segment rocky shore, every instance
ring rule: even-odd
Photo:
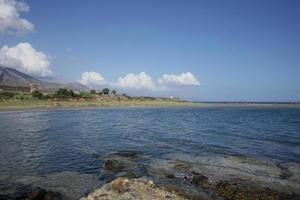
[[[83,197],[79,200],[154,200],[183,200],[187,199],[208,200],[264,200],[294,200],[299,199],[300,196],[295,194],[278,192],[268,188],[263,188],[259,187],[254,184],[249,184],[249,182],[240,180],[223,180],[215,185],[208,182],[207,178],[202,175],[197,174],[189,180],[195,187],[198,187],[198,193],[192,192],[192,190],[185,190],[175,185],[156,185],[153,181],[142,178],[135,178],[133,179],[122,177],[117,178],[90,193],[87,197]],[[69,199],[57,192],[50,191],[40,188],[34,188],[31,192],[21,198],[27,200],[58,200]]]
[[[249,159],[226,157],[226,163],[223,159],[208,159],[195,157],[191,158],[186,155],[177,155],[173,154],[159,160],[149,158],[143,154],[143,152],[127,150],[112,153],[98,158],[103,161],[103,166],[99,172],[101,177],[105,177],[106,183],[100,184],[93,175],[85,175],[72,172],[64,172],[33,180],[30,184],[32,188],[28,189],[16,198],[12,198],[0,195],[0,199],[53,200],[73,200],[77,199],[86,200],[150,200],[154,199],[159,200],[179,200],[183,199],[202,200],[293,200],[300,199],[298,168],[295,164],[284,165],[284,168],[272,165],[268,165],[268,163]]]
[[[151,200],[155,199],[158,200],[170,199],[171,200],[182,200],[186,199],[173,192],[169,192],[160,188],[151,181],[144,179],[130,179],[122,177],[118,178],[96,190],[90,194],[83,200],[130,200],[134,199]]]
[[[130,151],[120,151],[108,155],[103,158],[104,162],[104,169],[103,173],[110,173],[116,175],[116,178],[88,195],[84,200],[94,200],[101,199],[105,200],[120,199],[142,199],[146,200],[155,199],[184,199],[207,200],[279,200],[300,199],[299,192],[294,192],[298,189],[287,187],[274,187],[277,185],[265,184],[269,181],[274,181],[271,179],[265,182],[240,174],[241,178],[230,176],[213,178],[213,176],[207,176],[202,173],[200,168],[194,167],[200,163],[195,163],[197,157],[190,161],[188,159],[176,158],[176,155],[172,155],[173,160],[165,159],[167,160],[154,161],[146,166],[142,165],[144,157],[142,152]],[[244,160],[239,163],[249,167],[248,172],[256,171],[258,166],[252,166]],[[264,166],[268,172],[270,169],[263,163],[259,163],[260,176],[264,176],[263,172]],[[273,169],[275,176],[277,171]],[[233,175],[238,171],[232,171]],[[278,171],[278,177],[282,176]],[[233,164],[237,167],[237,162]],[[228,170],[230,170],[230,166],[227,166]],[[255,163],[253,160],[251,163]]]

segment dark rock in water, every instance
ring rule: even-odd
[[[138,151],[129,150],[125,150],[123,151],[119,151],[115,153],[112,154],[115,156],[117,156],[126,158],[135,160],[141,158],[142,154],[142,152]]]
[[[176,178],[174,174],[169,173],[165,173],[163,174],[165,178],[169,179],[173,179]]]
[[[107,160],[105,163],[105,169],[108,170],[116,171],[120,171],[126,168],[125,167],[122,163],[121,163],[116,160]]]
[[[158,186],[163,190],[174,193],[186,199],[193,200],[219,200],[219,198],[215,198],[211,197],[202,191],[192,190],[187,188],[183,188],[174,184],[162,184]]]
[[[177,159],[174,161],[174,169],[178,171],[190,171],[191,167],[192,167],[191,163]]]
[[[192,175],[186,178],[190,181],[190,183],[196,186],[200,186],[205,188],[210,186],[210,185],[209,181],[207,177],[200,173],[196,172],[193,171],[191,174]]]
[[[25,177],[17,181],[30,187],[26,191],[26,193],[22,192],[22,198],[17,198],[19,200],[23,200],[27,198],[32,192],[34,188],[42,188],[47,191],[50,191],[58,193],[62,195],[63,199],[72,200],[77,200],[91,191],[102,185],[102,182],[100,182],[98,177],[94,175],[88,174],[83,174],[75,172],[70,172],[66,171],[64,172],[60,172],[56,173],[48,174],[44,176],[29,177]],[[17,190],[13,193],[20,194],[19,190]],[[0,194],[2,192],[0,187]],[[16,198],[12,199],[18,200]]]
[[[299,195],[298,197],[294,195],[288,194],[281,192],[272,190],[269,188],[263,188],[256,185],[252,183],[249,184],[248,182],[242,180],[236,179],[234,180],[221,180],[216,186],[216,190],[220,196],[221,196],[226,200],[254,200],[252,199],[259,200],[285,200],[298,199]]]
[[[103,158],[107,161],[105,161],[105,169],[108,170],[116,172],[125,171],[129,172],[132,171],[136,170],[138,167],[138,158],[140,157],[141,153],[134,151],[121,151],[119,152],[113,153],[108,155]]]
[[[128,172],[123,176],[129,179],[138,178],[138,175],[133,172]]]
[[[41,188],[34,188],[32,192],[27,196],[28,197],[24,199],[27,200],[61,200],[62,198],[62,197],[59,193],[50,191],[47,191]]]

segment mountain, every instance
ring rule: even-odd
[[[19,71],[15,69],[6,67],[0,66],[0,89],[6,90],[23,91],[28,91],[28,90],[32,85],[36,88],[41,91],[48,92],[53,92],[59,89],[60,88],[65,88],[80,92],[81,91],[87,91],[90,89],[89,88],[81,84],[76,82],[74,83],[66,83],[68,84],[57,83],[42,81],[36,78]]]
[[[43,82],[33,77],[19,71],[15,69],[6,67],[0,66],[0,85],[17,86],[27,86],[31,84],[37,84],[37,85],[42,83]]]
[[[91,89],[86,86],[78,82],[72,82],[70,83],[65,84],[65,87],[71,90],[76,91],[88,91]]]

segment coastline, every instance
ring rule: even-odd
[[[39,100],[34,101],[20,101],[0,102],[0,112],[29,111],[52,111],[75,110],[97,109],[110,108],[133,108],[156,107],[186,107],[209,108],[289,108],[293,108],[300,109],[300,103],[274,103],[270,102],[266,103],[255,103],[219,102],[202,102],[180,101],[146,101],[142,102],[134,101],[125,101],[117,102],[113,101],[103,102],[77,102],[61,101],[55,102]]]

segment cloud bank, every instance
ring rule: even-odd
[[[81,74],[81,78],[78,82],[91,88],[97,88],[102,85],[106,84],[106,82],[105,80],[100,73],[94,72],[85,72]]]
[[[112,84],[115,86],[121,88],[139,89],[156,90],[158,89],[157,85],[153,82],[152,77],[148,75],[144,72],[140,72],[139,74],[134,74],[130,73],[123,77],[120,77],[117,82],[118,83]]]
[[[158,83],[162,85],[171,86],[198,86],[200,85],[200,81],[190,72],[186,72],[178,75],[170,74],[165,74],[161,77],[158,79]]]
[[[30,43],[24,42],[26,43],[19,43],[19,44],[15,46],[10,48],[6,45],[1,48],[0,51],[0,65],[7,67],[14,68],[23,72],[34,76],[43,77],[48,77],[53,75],[53,73],[49,68],[50,63],[47,54],[46,56],[43,52],[35,50]]]
[[[146,72],[141,72],[136,74],[130,73],[122,77],[119,77],[116,82],[106,82],[100,73],[94,72],[84,72],[81,76],[81,78],[78,82],[89,87],[94,88],[98,88],[101,86],[108,85],[114,88],[135,90],[162,91],[168,89],[169,87],[184,86],[200,86],[200,81],[190,72],[183,73],[178,75],[170,74],[166,74],[159,78],[157,82],[153,81],[152,77],[145,73]]]
[[[0,32],[3,32],[11,30],[15,31],[19,33],[32,32],[34,29],[34,25],[30,22],[27,20],[20,17],[20,12],[28,12],[30,8],[29,7],[25,2],[18,1],[14,0],[0,0]]]

